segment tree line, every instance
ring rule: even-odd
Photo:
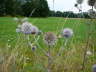
[[[40,17],[44,17],[48,16],[49,12],[49,8],[48,5],[47,0],[0,0],[0,16],[4,16],[8,15],[15,16],[26,16],[29,17],[27,16]]]
[[[28,16],[33,17],[49,17],[47,16],[54,17],[62,17],[77,18],[85,18],[83,17],[88,18],[89,18],[88,13],[86,12],[82,13],[84,14],[80,13],[74,13],[71,11],[64,12],[58,11],[54,12],[56,11],[51,11],[48,6],[47,0],[0,0],[0,16],[9,16],[7,15],[12,16],[23,16],[30,17]]]
[[[67,11],[63,12],[59,11],[50,11],[50,12],[49,16],[54,17],[63,17],[68,18],[66,17],[71,18],[90,18],[90,15],[89,17],[88,12],[76,13],[75,13],[71,11]]]

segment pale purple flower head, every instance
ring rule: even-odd
[[[54,45],[55,45],[57,38],[57,37],[54,33],[50,32],[47,32],[44,36],[44,40],[46,44],[51,46]]]
[[[38,34],[39,33],[39,29],[35,26],[33,26],[31,27],[32,31],[31,34]]]
[[[39,30],[38,29],[37,27],[32,25],[32,24],[28,22],[24,22],[21,27],[21,29],[22,33],[27,34],[37,34]]]
[[[73,30],[69,28],[65,28],[62,33],[62,36],[66,38],[70,38],[73,34]]]

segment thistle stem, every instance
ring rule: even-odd
[[[50,69],[51,63],[51,57],[50,50],[50,46],[49,44],[48,53],[48,72],[51,72],[51,67]]]
[[[60,48],[58,54],[57,52],[57,56],[60,56],[62,52],[64,49],[65,48]],[[67,38],[65,42],[61,47],[63,46],[66,47],[67,43],[68,43],[68,39]]]

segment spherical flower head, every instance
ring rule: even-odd
[[[83,0],[77,0],[77,1],[78,4],[82,4],[83,2]]]
[[[88,5],[90,6],[94,6],[94,5],[96,1],[94,0],[88,0]]]
[[[44,40],[46,44],[51,46],[54,45],[55,45],[57,38],[57,37],[54,33],[50,32],[47,32],[44,36]]]
[[[28,22],[24,22],[21,27],[21,29],[22,33],[27,34],[37,34],[39,30],[38,29],[37,27],[32,25],[32,24]]]
[[[96,72],[96,65],[95,63],[92,67],[92,72]]]
[[[32,26],[31,29],[32,30],[31,34],[38,34],[39,33],[39,29],[35,26]]]
[[[31,34],[32,32],[32,24],[28,22],[24,22],[21,26],[21,29],[22,33],[27,34]]]
[[[94,10],[90,9],[89,11],[88,9],[88,15],[92,18],[96,18],[96,12]]]
[[[73,30],[69,28],[65,28],[62,33],[63,37],[68,38],[70,38],[73,34]]]

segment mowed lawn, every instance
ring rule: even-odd
[[[61,31],[65,28],[69,28],[73,29],[74,33],[74,36],[73,37],[77,40],[81,40],[85,39],[87,33],[86,33],[88,28],[87,27],[88,25],[86,24],[90,22],[89,21],[84,19],[73,19],[59,18],[29,18],[29,22],[33,24],[34,25],[35,25],[43,32],[55,32],[57,34],[61,34]],[[0,42],[6,42],[6,41],[11,39],[15,40],[17,35],[16,30],[17,25],[15,21],[14,22],[13,18],[9,17],[0,17]]]
[[[87,44],[89,34],[90,36],[90,43],[88,45],[88,50],[92,51],[93,55],[86,58],[88,58],[88,59],[86,63],[86,67],[85,72],[91,72],[91,69],[92,65],[96,63],[95,58],[96,60],[96,43],[95,45],[96,39],[96,24],[95,20],[90,21],[90,19],[86,19],[72,18],[66,18],[54,17],[50,17],[46,18],[29,18],[29,22],[38,27],[43,33],[43,34],[47,32],[53,32],[58,36],[60,36],[63,29],[66,28],[70,28],[72,29],[74,33],[72,37],[67,41],[69,42],[67,47],[64,47],[69,49],[64,51],[64,58],[58,57],[57,58],[55,62],[56,63],[55,66],[53,62],[53,66],[54,65],[52,70],[54,71],[52,72],[64,72],[63,69],[64,69],[63,66],[66,66],[64,70],[69,69],[65,72],[77,72],[78,70],[82,70],[81,66],[83,61],[83,54]],[[23,51],[27,48],[26,43],[26,42],[22,40],[25,38],[21,37],[23,35],[21,34],[16,33],[16,30],[17,24],[12,17],[0,17],[0,46],[1,50],[4,49],[8,49],[6,47],[7,44],[12,45],[9,52],[7,53],[11,53],[11,49],[14,49],[14,47],[19,45],[19,50],[21,46],[23,48],[22,51]],[[32,59],[33,63],[31,64],[27,64],[27,62],[25,67],[24,65],[25,72],[31,72],[30,70],[32,70],[32,72],[42,72],[46,72],[46,69],[42,69],[45,68],[41,65],[44,64],[46,68],[46,61],[45,61],[46,59],[42,54],[40,51],[40,49],[39,48],[36,52],[36,57]],[[57,51],[58,53],[58,48],[62,47],[66,39],[64,38],[60,38],[62,39],[59,39],[56,45],[52,50],[52,54],[54,57]],[[37,46],[40,47],[46,50],[47,47],[43,40],[43,35],[41,35],[39,40],[38,41],[39,45]],[[26,50],[24,54],[22,52],[23,56],[27,56],[31,59],[30,50]],[[33,38],[33,35],[30,35],[30,38]],[[19,41],[18,43],[18,39],[19,37]],[[34,62],[36,63],[34,66]],[[3,51],[1,51],[0,52],[4,52]],[[16,54],[14,53],[13,53],[14,55]],[[33,68],[30,67],[33,66]],[[19,51],[18,49],[17,51]],[[37,60],[36,58],[37,56]],[[55,71],[56,70],[58,71]]]

